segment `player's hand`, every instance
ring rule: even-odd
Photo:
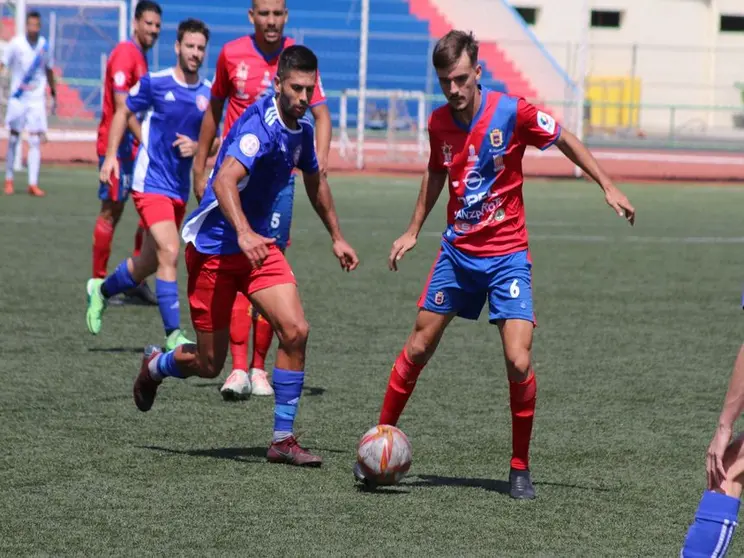
[[[253,268],[260,268],[269,254],[269,247],[275,243],[277,239],[264,237],[254,232],[248,232],[238,235],[238,244],[244,254],[245,254]]]
[[[172,146],[179,149],[180,156],[184,158],[188,158],[192,157],[196,154],[198,147],[198,142],[194,141],[190,138],[182,134],[176,133],[177,139],[173,142]]]
[[[193,189],[196,200],[200,202],[204,195],[206,189],[208,178],[208,174],[206,168],[202,171],[194,170],[193,173]]]
[[[605,187],[605,198],[606,202],[620,217],[624,217],[632,226],[635,220],[635,210],[627,198],[618,188],[613,185]]]
[[[334,254],[338,259],[342,269],[348,272],[352,271],[358,267],[359,263],[359,259],[353,248],[344,240],[340,239],[335,241],[333,244],[333,250]]]
[[[708,487],[709,490],[714,490],[720,487],[726,476],[726,471],[723,465],[723,455],[730,442],[732,434],[732,429],[719,425],[708,448],[706,458],[706,467]]]
[[[109,157],[107,156],[104,161],[101,167],[99,175],[99,179],[101,183],[111,185],[113,180],[111,180],[112,174],[118,181],[119,177],[119,167],[117,159],[114,157]]]
[[[397,262],[401,260],[406,253],[415,247],[417,243],[417,239],[415,235],[409,232],[406,232],[393,243],[388,262],[390,271],[397,271],[398,267]]]

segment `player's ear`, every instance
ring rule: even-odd
[[[254,16],[254,12],[252,6],[248,11],[248,15],[250,23],[255,26]]]
[[[480,80],[482,76],[482,65],[478,63],[475,69],[476,81],[480,81]]]
[[[274,90],[275,93],[278,94],[281,92],[281,81],[279,76],[275,75],[273,80]]]
[[[174,51],[176,55],[176,56],[180,56],[180,44],[177,39],[174,43]]]

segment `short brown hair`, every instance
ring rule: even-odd
[[[452,30],[439,40],[434,49],[432,58],[433,64],[436,69],[446,69],[456,64],[462,56],[463,52],[467,53],[473,67],[477,66],[478,56],[479,44],[472,32],[467,33],[460,30]]]

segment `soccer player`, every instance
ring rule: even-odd
[[[271,230],[271,209],[295,167],[301,169],[308,197],[330,234],[334,253],[344,270],[351,271],[359,265],[356,253],[342,237],[329,186],[318,165],[313,142],[313,128],[304,116],[314,92],[317,72],[317,58],[307,47],[296,45],[282,51],[274,81],[275,96],[268,96],[249,107],[232,127],[220,150],[212,176],[199,206],[187,219],[181,235],[187,244],[188,293],[192,319],[197,335],[197,343],[183,345],[164,354],[151,348],[146,351],[133,390],[135,403],[142,412],[152,407],[159,386],[165,377],[186,378],[192,376],[214,378],[220,374],[227,355],[231,312],[237,292],[242,292],[269,321],[277,333],[279,344],[273,376],[275,402],[273,439],[266,457],[271,462],[307,466],[321,466],[322,458],[299,446],[292,430],[302,391],[308,330],[294,275],[285,257],[269,234]]]
[[[180,329],[180,311],[177,280],[177,264],[180,242],[178,230],[184,217],[191,186],[191,167],[202,119],[208,107],[211,83],[201,79],[198,73],[204,59],[210,32],[203,22],[192,18],[179,23],[175,46],[177,65],[166,70],[145,74],[131,90],[123,108],[117,109],[112,121],[106,157],[101,167],[100,180],[106,184],[119,175],[117,152],[127,124],[133,114],[147,112],[142,127],[142,143],[137,155],[132,186],[134,204],[147,231],[140,256],[128,258],[121,262],[114,273],[104,279],[90,279],[87,288],[88,292],[87,327],[93,335],[101,331],[103,313],[110,297],[133,288],[151,274],[156,272],[156,294],[165,332],[166,351],[188,342]]]
[[[100,167],[103,163],[107,150],[111,123],[117,110],[124,110],[128,92],[148,70],[145,53],[153,47],[160,33],[162,9],[156,2],[140,0],[135,7],[132,38],[117,45],[109,55],[105,72],[102,116],[98,127],[97,146]],[[134,116],[128,126],[134,133],[126,133],[119,147],[118,154],[121,175],[99,183],[98,195],[101,202],[101,208],[94,227],[92,253],[92,278],[105,278],[115,230],[123,212],[132,185],[135,150],[135,139],[140,133],[139,126]],[[158,304],[147,284],[143,283],[127,293],[131,299],[135,298],[149,304]],[[137,256],[141,250],[144,228],[141,222],[137,228],[133,255]]]
[[[522,193],[522,158],[527,145],[545,149],[554,144],[602,187],[607,204],[633,224],[635,211],[623,193],[616,188],[583,144],[550,116],[521,99],[485,89],[478,84],[482,71],[478,61],[478,44],[472,34],[453,30],[438,42],[433,53],[433,64],[447,104],[433,111],[429,121],[431,156],[407,232],[394,242],[389,258],[389,268],[394,271],[405,254],[415,247],[420,229],[449,178],[449,197],[446,226],[439,251],[421,297],[414,328],[392,368],[378,423],[396,425],[422,370],[434,352],[448,324],[457,316],[477,321],[486,300],[489,308],[489,321],[498,327],[504,352],[510,394],[513,446],[510,475],[510,493],[513,498],[527,499],[536,497],[529,472],[528,454],[536,397],[536,385],[531,359],[534,320],[531,283],[531,269]],[[354,467],[357,479],[365,482],[359,467]]]
[[[20,143],[20,132],[25,129],[28,133],[28,192],[31,196],[42,197],[46,194],[38,185],[41,157],[40,144],[47,130],[46,99],[46,88],[48,83],[53,100],[56,100],[56,84],[50,61],[49,46],[45,38],[40,36],[41,24],[41,17],[38,11],[29,11],[26,16],[26,36],[17,36],[10,41],[3,53],[0,70],[8,66],[11,73],[11,84],[6,114],[6,125],[10,131],[7,148],[4,193],[11,196],[14,192],[14,178],[13,169],[16,153]]]
[[[738,522],[738,515],[744,480],[744,434],[740,433],[732,442],[733,426],[744,410],[744,345],[742,345],[735,361],[729,385],[718,421],[718,425],[707,451],[706,469],[707,475],[707,488],[702,497],[696,512],[693,524],[689,528],[680,556],[684,558],[723,558],[726,554]]]
[[[253,0],[249,15],[256,32],[228,43],[222,49],[218,58],[209,111],[204,118],[200,135],[200,152],[194,161],[195,187],[197,198],[201,198],[206,182],[206,150],[214,138],[227,99],[227,109],[223,131],[223,139],[246,108],[266,95],[273,95],[272,82],[282,50],[294,44],[293,39],[282,35],[288,15],[285,0]],[[220,391],[224,399],[241,399],[249,394],[266,396],[274,394],[265,369],[264,360],[272,341],[273,331],[268,321],[252,309],[247,299],[238,292],[231,322],[231,349],[233,369]],[[321,173],[326,173],[332,126],[329,112],[318,73],[318,81],[309,105],[315,121],[318,160]],[[288,246],[294,195],[294,174],[288,180],[286,191],[279,196],[272,212],[272,226],[268,234],[275,239],[277,245],[282,251]],[[253,356],[249,367],[247,360],[248,339],[251,327],[251,315],[253,315]]]

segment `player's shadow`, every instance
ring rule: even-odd
[[[317,396],[321,396],[327,391],[326,388],[320,387],[311,387],[307,386],[303,388],[303,396],[307,396],[312,397]],[[224,382],[203,382],[201,383],[196,383],[192,384],[192,387],[199,388],[221,388]]]
[[[136,446],[137,448],[172,454],[189,456],[194,457],[205,457],[217,459],[225,459],[240,462],[255,463],[266,462],[267,446],[253,447],[234,447],[180,450],[158,446]],[[307,448],[322,453],[347,453],[346,451],[334,449],[322,448]]]
[[[142,354],[144,350],[143,345],[138,347],[115,347],[93,348],[89,348],[87,352],[100,353],[129,353],[133,354],[138,353]]]
[[[477,488],[502,494],[509,494],[510,486],[508,481],[493,479],[450,477],[418,474],[412,477],[420,479],[418,481],[408,482],[403,481],[401,485],[411,487],[452,487]]]

